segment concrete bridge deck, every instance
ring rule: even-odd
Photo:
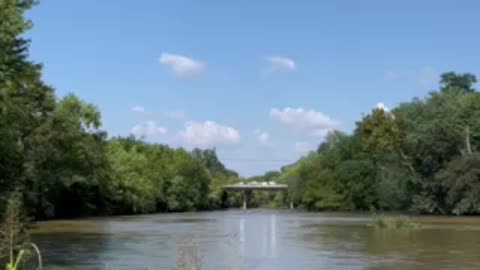
[[[281,190],[288,190],[288,185],[284,184],[276,184],[259,183],[255,184],[249,183],[236,183],[238,184],[226,185],[224,187],[225,189],[230,190],[270,190],[274,191]]]
[[[274,182],[259,182],[261,183],[255,182],[245,183],[241,182],[241,183],[234,184],[222,186],[226,190],[235,191],[239,191],[243,193],[243,202],[242,207],[245,211],[247,208],[247,196],[246,191],[258,190],[259,191],[288,191],[288,185],[286,184],[278,184]],[[293,209],[293,203],[290,196],[290,208]]]

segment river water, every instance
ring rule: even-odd
[[[253,269],[281,270],[360,269],[480,269],[480,218],[432,217],[418,217],[414,220],[422,224],[422,229],[414,231],[388,231],[376,229],[370,226],[370,216],[366,214],[344,213],[308,213],[283,210],[257,210],[239,211],[227,211],[175,214],[164,214],[45,222],[39,223],[33,234],[33,238],[38,244],[43,252],[45,263],[49,269],[194,269]]]

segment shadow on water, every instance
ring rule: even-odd
[[[111,235],[98,233],[55,233],[53,234],[34,234],[33,239],[40,247],[43,253],[45,265],[51,266],[54,270],[55,266],[64,267],[79,265],[87,267],[90,266],[97,266],[102,264],[102,253],[108,246]]]
[[[310,225],[304,226],[304,232],[301,239],[307,243],[311,249],[323,251],[327,260],[340,261],[348,265],[362,265],[361,269],[475,269],[480,269],[480,235],[478,231],[479,227],[472,224],[463,227],[464,223],[456,222],[456,227],[446,225],[450,223],[439,222],[434,219],[429,220],[422,220],[423,222],[434,221],[433,223],[425,223],[424,229],[411,231],[405,230],[384,230],[361,224],[325,224],[314,226]]]

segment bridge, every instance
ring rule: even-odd
[[[243,201],[242,205],[242,209],[247,210],[247,196],[246,191],[251,191],[255,190],[264,191],[288,191],[288,184],[278,184],[274,182],[257,182],[253,181],[255,182],[250,182],[246,183],[242,182],[234,184],[229,185],[225,185],[223,188],[226,190],[234,191],[238,191],[242,192],[242,197]],[[290,209],[293,209],[293,203],[290,197]]]

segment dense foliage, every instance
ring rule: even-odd
[[[447,214],[480,214],[480,93],[474,88],[476,77],[470,74],[457,74],[449,72],[442,75],[439,90],[431,93],[426,98],[404,103],[391,111],[383,109],[375,109],[356,124],[356,129],[350,135],[337,131],[331,132],[317,150],[304,157],[294,164],[283,168],[276,180],[289,183],[294,200],[298,206],[313,210],[330,209],[355,210],[368,210],[372,208],[390,210],[414,210],[424,213]]]
[[[222,203],[222,197],[217,194],[221,186],[231,181],[235,181],[236,173],[233,178],[228,179],[230,172],[219,161],[214,150],[210,149],[204,150],[195,149],[191,154],[182,149],[173,149],[163,145],[154,145],[138,141],[133,138],[116,138],[109,141],[107,148],[107,158],[111,167],[108,183],[110,197],[115,207],[110,210],[116,213],[141,213],[161,211],[188,211],[218,208]]]
[[[192,153],[162,145],[149,144],[130,138],[107,138],[107,134],[101,130],[101,118],[98,109],[73,95],[57,99],[53,89],[41,80],[41,66],[28,60],[28,41],[21,36],[31,26],[31,22],[25,19],[24,12],[34,4],[34,0],[0,0],[0,174],[0,210],[4,209],[10,194],[19,194],[29,214],[37,218],[69,217],[82,215],[144,213],[159,211],[181,211],[218,208],[226,205],[221,186],[226,183],[236,181],[239,175],[226,169],[219,161],[213,149],[203,150],[195,149]]]

